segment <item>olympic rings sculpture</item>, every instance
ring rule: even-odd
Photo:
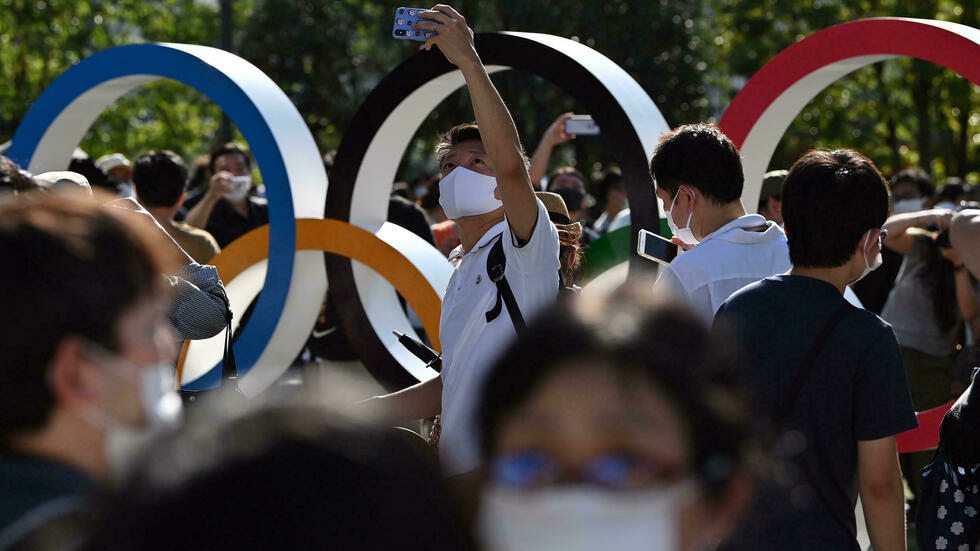
[[[407,328],[407,321],[395,299],[395,289],[413,295],[397,277],[405,269],[423,290],[409,300],[417,312],[428,312],[427,333],[438,336],[431,319],[433,304],[441,297],[451,269],[438,253],[415,236],[384,221],[388,189],[403,153],[422,120],[439,102],[464,83],[459,73],[434,52],[420,52],[392,71],[365,101],[337,153],[333,186],[329,189],[316,147],[301,117],[280,89],[257,68],[230,53],[206,47],[170,44],[144,44],[118,47],[95,54],[65,72],[38,98],[16,133],[8,156],[33,171],[63,169],[84,133],[105,107],[127,91],[157,78],[172,78],[202,91],[230,114],[255,152],[269,193],[268,268],[255,252],[267,243],[261,232],[229,247],[220,264],[234,265],[239,253],[239,276],[225,280],[233,303],[262,291],[252,318],[235,346],[241,372],[262,368],[252,392],[260,391],[303,345],[319,310],[319,298],[325,291],[327,273],[342,299],[338,305],[347,335],[375,377],[391,388],[435,376],[398,348],[389,330]],[[781,135],[804,106],[825,87],[857,68],[898,56],[916,57],[948,68],[980,85],[980,30],[951,22],[898,18],[878,18],[845,23],[820,31],[785,50],[764,66],[736,96],[719,125],[741,150],[746,180],[742,201],[752,211],[757,203],[763,175]],[[653,101],[620,67],[591,48],[559,37],[526,33],[478,34],[476,47],[492,73],[514,67],[542,76],[570,93],[586,107],[610,139],[624,173],[635,227],[657,227],[656,203],[645,168],[658,136],[669,128]],[[221,365],[214,365],[215,347],[202,340],[183,352],[183,388],[207,388],[217,383]],[[328,256],[324,263],[319,250],[342,250],[340,241],[309,236],[325,227],[341,236],[357,232],[332,223],[297,221],[304,218],[321,219],[325,216],[362,228],[358,242],[384,253],[363,263],[346,257]],[[928,446],[936,426],[920,428],[916,445]],[[194,346],[204,351],[191,367]],[[374,238],[391,245],[384,249]]]

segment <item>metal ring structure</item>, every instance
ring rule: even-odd
[[[340,255],[362,263],[386,279],[401,294],[417,313],[427,332],[433,335],[433,346],[439,349],[438,332],[441,308],[441,294],[411,260],[400,253],[392,246],[373,234],[355,226],[337,220],[325,219],[301,219],[296,221],[297,250],[322,251]],[[270,241],[270,226],[262,226],[238,238],[212,260],[223,278],[228,280],[230,286],[239,285],[241,281],[250,279],[247,272],[263,264]],[[209,358],[220,357],[223,341],[219,334],[208,347],[197,341],[189,341],[185,343],[178,365],[178,381],[196,380],[201,374],[192,372],[195,366],[211,366]],[[272,384],[289,365],[285,363],[275,368],[253,369],[238,380],[239,389],[247,396],[254,396]],[[430,369],[410,364],[406,367],[417,379],[428,379],[437,374]],[[239,303],[247,304],[261,288],[253,284],[250,291],[244,289],[234,294]]]
[[[786,130],[803,108],[823,89],[853,71],[877,62],[897,57],[913,57],[928,61],[952,70],[975,84],[980,84],[980,67],[975,61],[980,58],[980,30],[965,25],[942,21],[904,18],[874,18],[845,23],[824,29],[789,47],[771,60],[750,79],[725,111],[719,126],[741,151],[745,179],[742,202],[751,213],[756,211],[763,178],[773,153]]]
[[[822,90],[837,80],[857,69],[881,61],[898,57],[914,57],[947,68],[980,86],[980,29],[945,21],[902,18],[875,18],[841,24],[822,30],[791,46],[772,59],[750,79],[728,107],[719,125],[741,151],[745,180],[742,201],[753,213],[757,206],[763,178],[773,153],[786,130],[803,108]],[[918,413],[923,426],[897,435],[901,452],[934,448],[938,442],[938,425],[950,404]]]
[[[328,183],[313,136],[291,101],[267,75],[243,59],[220,49],[193,45],[150,43],[115,47],[86,58],[58,77],[40,96],[19,125],[8,154],[14,160],[34,172],[66,169],[73,151],[97,117],[116,99],[137,87],[160,78],[169,78],[189,86],[208,96],[230,116],[254,151],[268,193],[270,224],[268,255],[270,266],[252,319],[234,348],[242,374],[256,365],[288,364],[305,341],[319,311],[319,301],[311,301],[308,296],[322,296],[327,287],[321,252],[296,252],[296,218],[321,218]],[[184,388],[197,390],[217,385],[220,381],[220,365]]]
[[[622,169],[635,227],[659,227],[657,204],[647,164],[660,135],[670,128],[654,102],[632,77],[610,59],[578,42],[550,35],[508,32],[479,34],[475,38],[476,49],[490,73],[512,69],[521,70],[542,77],[574,97],[596,121]],[[337,153],[324,211],[325,217],[343,220],[372,232],[386,225],[387,200],[400,160],[421,123],[446,97],[465,84],[461,73],[436,49],[417,53],[390,72],[366,99],[350,124]],[[389,388],[402,388],[418,381],[402,367],[396,356],[401,347],[388,331],[375,331],[383,300],[389,311],[397,305],[393,291],[380,285],[380,277],[342,257],[326,254],[327,270],[348,339],[376,379]]]

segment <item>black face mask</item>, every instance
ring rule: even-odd
[[[560,196],[561,196],[569,212],[574,212],[582,209],[582,205],[585,195],[581,190],[574,188],[559,188],[552,191]]]

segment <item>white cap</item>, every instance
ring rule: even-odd
[[[96,166],[101,170],[106,173],[120,166],[128,167],[132,166],[129,160],[121,153],[113,153],[113,154],[102,156],[95,162]]]
[[[53,191],[61,191],[82,190],[87,194],[91,196],[92,192],[90,185],[86,177],[78,173],[70,171],[52,171],[33,176],[35,180],[39,180],[49,183]]]

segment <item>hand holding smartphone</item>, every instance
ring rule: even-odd
[[[669,264],[677,255],[678,251],[678,246],[669,240],[657,234],[641,229],[638,234],[638,243],[637,254],[643,257],[665,265]]]
[[[599,127],[594,121],[590,115],[573,115],[564,122],[564,133],[570,135],[598,135],[600,131]]]
[[[412,40],[424,42],[433,35],[438,34],[428,30],[416,30],[415,25],[419,22],[424,20],[419,17],[419,13],[427,10],[427,8],[414,8],[400,7],[396,11],[392,33],[393,38],[401,40]]]

